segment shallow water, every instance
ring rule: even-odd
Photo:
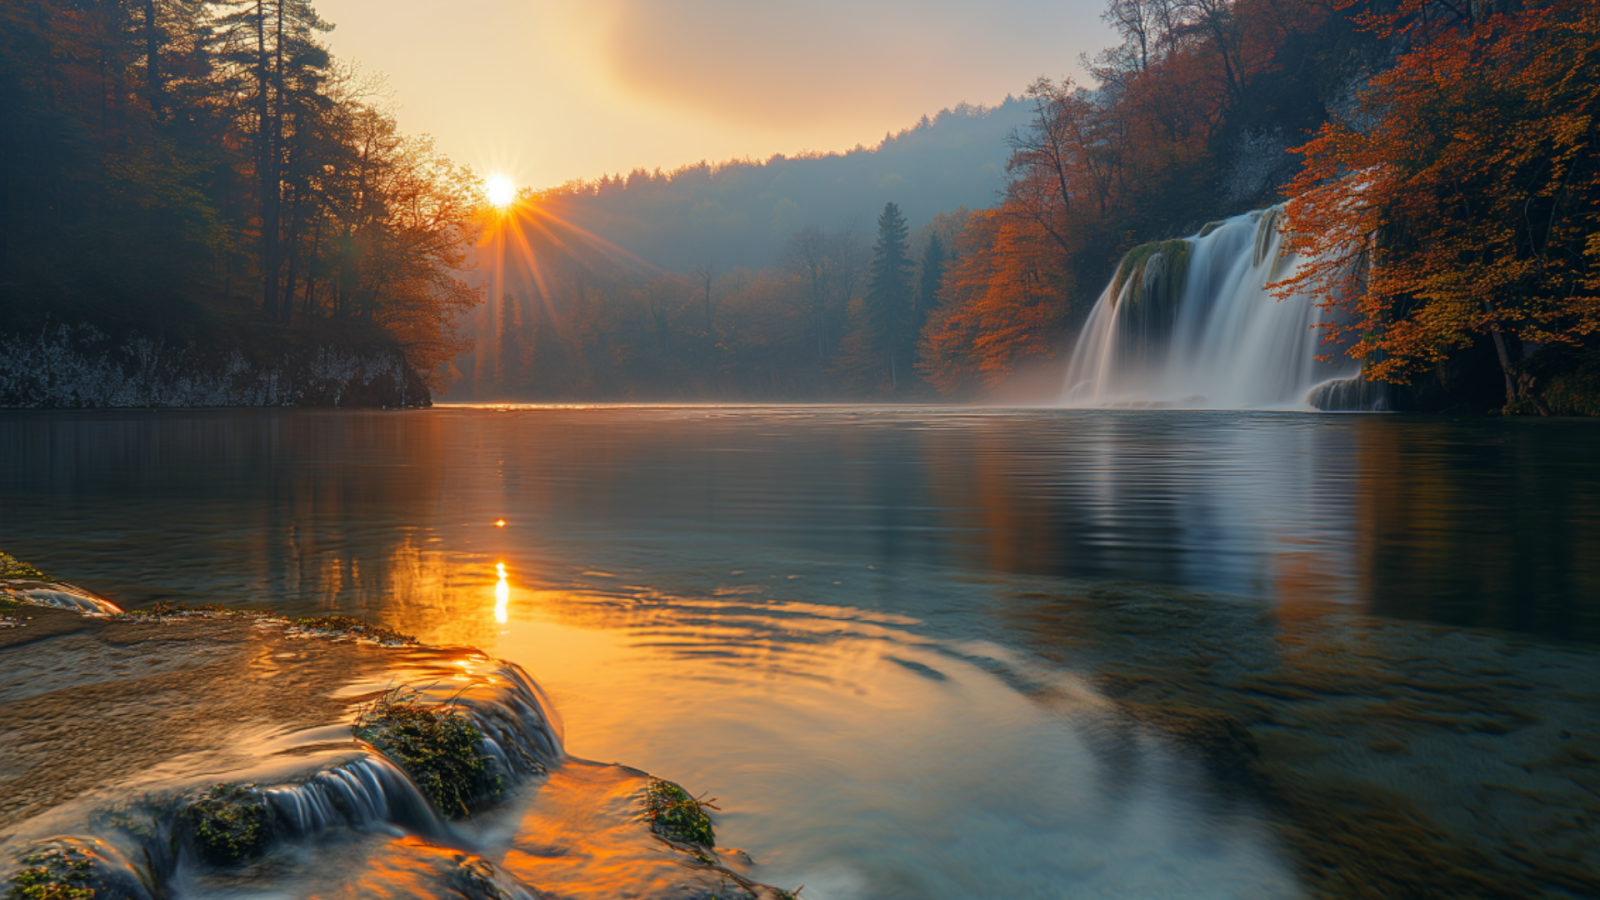
[[[1576,853],[1580,888],[1595,843],[1580,822],[1595,814],[1596,641],[1600,641],[1600,471],[1594,423],[1200,412],[1023,411],[860,407],[705,407],[313,412],[4,413],[0,420],[0,536],[7,551],[130,607],[162,601],[362,616],[430,641],[470,643],[520,664],[551,693],[573,755],[634,765],[720,798],[719,836],[759,860],[758,878],[825,900],[860,897],[1267,896],[1344,892],[1340,869],[1399,834],[1367,802],[1427,824],[1399,835],[1452,866],[1541,883]],[[1244,776],[1175,729],[1150,726],[1149,705],[1218,711],[1248,727],[1266,773]],[[1530,862],[1509,845],[1531,830],[1544,835]],[[1335,831],[1357,849],[1322,859]],[[1402,878],[1377,858],[1373,878]]]

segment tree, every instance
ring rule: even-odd
[[[811,224],[802,227],[792,235],[786,247],[784,258],[785,267],[803,281],[806,287],[815,338],[818,361],[827,360],[827,300],[830,269],[829,242],[824,232],[817,225]]]
[[[861,242],[851,226],[830,234],[814,224],[808,224],[794,232],[787,243],[781,265],[801,283],[819,365],[826,365],[834,350],[834,323],[843,319],[861,276],[863,252]]]
[[[1600,117],[1600,6],[1583,0],[1561,0],[1542,9],[1478,19],[1438,18],[1422,0],[1409,0],[1379,24],[1404,32],[1413,47],[1362,96],[1360,112],[1372,125],[1333,120],[1302,148],[1306,167],[1288,188],[1287,225],[1305,262],[1297,274],[1276,286],[1281,293],[1311,290],[1336,314],[1329,339],[1351,341],[1348,353],[1364,361],[1367,377],[1401,384],[1484,335],[1493,342],[1503,375],[1508,406],[1520,395],[1509,338],[1540,344],[1578,344],[1600,327]]]
[[[712,335],[713,296],[713,290],[715,275],[715,264],[708,261],[696,266],[694,272],[703,291],[704,326],[705,332],[708,336]]]
[[[306,0],[243,0],[242,7],[220,20],[230,36],[231,60],[250,71],[254,81],[254,133],[255,165],[260,221],[260,267],[263,279],[262,312],[287,324],[293,311],[292,296],[286,296],[281,289],[283,255],[282,210],[286,144],[286,121],[293,116],[293,93],[315,93],[331,61],[328,53],[314,40],[317,33],[331,30]]]
[[[937,304],[939,291],[943,281],[946,261],[944,247],[936,231],[930,231],[922,256],[920,278],[912,314],[909,321],[908,332],[914,338],[919,335],[928,316]]]
[[[1027,217],[1009,214],[1004,208],[973,213],[958,245],[959,254],[947,274],[940,292],[941,302],[925,326],[917,369],[940,391],[951,394],[979,382],[992,386],[999,383],[1026,359],[1048,359],[1058,348],[1058,335],[1072,290],[1071,269],[1065,262],[1058,245]]]
[[[892,390],[898,390],[902,375],[909,375],[915,337],[911,324],[914,297],[911,285],[912,263],[907,243],[908,227],[895,202],[887,202],[878,220],[878,238],[874,248],[868,288],[865,298],[865,324],[871,345],[885,362]]]

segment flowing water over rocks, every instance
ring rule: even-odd
[[[1323,343],[1328,315],[1308,293],[1277,297],[1269,286],[1293,273],[1299,262],[1280,229],[1281,208],[1276,207],[1209,224],[1193,237],[1143,245],[1129,252],[1091,312],[1074,349],[1061,400],[1068,406],[1184,407],[1218,409],[1287,408],[1337,410],[1376,410],[1384,407],[1384,395],[1361,381],[1359,364],[1345,357],[1340,347]]]
[[[21,898],[29,886],[91,891],[103,900],[167,897],[392,897],[543,898],[788,896],[751,880],[752,862],[740,853],[658,836],[647,817],[645,796],[654,779],[638,770],[568,758],[540,691],[518,668],[468,648],[398,646],[316,634],[264,616],[214,613],[92,617],[42,604],[27,607],[18,626],[0,632],[0,760],[0,874]],[[496,787],[493,799],[457,810],[441,807],[418,783],[412,756],[399,756],[403,769],[352,732],[352,723],[371,722],[373,705],[396,698],[398,684],[409,709],[458,711],[475,728],[474,739]]]

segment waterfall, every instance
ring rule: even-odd
[[[304,783],[275,786],[262,792],[285,832],[297,838],[312,838],[336,827],[367,829],[393,825],[404,826],[415,832],[431,836],[444,835],[448,829],[413,783],[389,761],[379,756],[371,756],[347,764],[320,771]]]
[[[1129,252],[1092,310],[1074,350],[1061,399],[1066,406],[1190,407],[1194,408],[1381,409],[1382,399],[1361,377],[1359,362],[1344,357],[1342,349],[1321,343],[1326,331],[1317,327],[1327,314],[1309,295],[1296,294],[1279,301],[1266,286],[1293,273],[1299,263],[1279,230],[1281,206],[1206,225],[1195,237],[1143,245]],[[1317,360],[1318,354],[1333,357],[1331,362]]]

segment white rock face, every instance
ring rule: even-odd
[[[92,326],[60,324],[35,335],[0,335],[0,407],[29,408],[300,406],[381,405],[395,407],[428,405],[429,398],[415,389],[415,380],[400,354],[359,354],[340,347],[321,346],[292,354],[267,366],[251,364],[237,348],[225,354],[204,354],[193,344],[175,345],[136,334],[116,345]]]

